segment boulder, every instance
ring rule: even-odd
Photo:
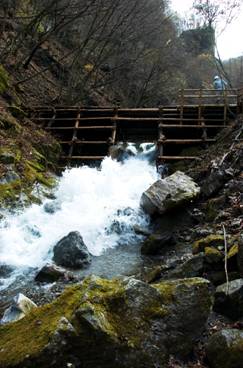
[[[215,296],[214,310],[219,313],[227,316],[232,319],[237,319],[243,317],[243,279],[237,279],[237,280],[230,281],[228,287],[226,283],[217,287],[216,291]]]
[[[35,281],[40,282],[51,283],[57,281],[61,279],[68,279],[68,275],[67,271],[63,268],[55,265],[56,264],[47,264],[41,268],[38,272],[35,278]]]
[[[9,367],[34,367],[43,368],[49,366],[56,368],[67,367],[70,362],[77,362],[77,366],[106,368],[110,367],[127,368],[161,368],[166,366],[170,354],[184,356],[192,351],[193,346],[205,327],[211,306],[211,295],[209,289],[209,284],[206,280],[198,278],[161,282],[157,284],[150,285],[133,278],[106,280],[93,276],[86,279],[80,284],[67,288],[61,296],[49,305],[42,306],[16,324],[0,327],[0,364],[2,368]]]
[[[151,215],[157,214],[161,215],[168,211],[181,206],[184,204],[189,202],[196,198],[200,192],[200,189],[196,183],[188,176],[182,172],[178,171],[170,176],[163,179],[157,181],[148,188],[142,195],[140,203],[145,212]]]
[[[86,266],[91,263],[91,256],[86,245],[85,244],[79,232],[71,232],[59,241],[54,247],[53,251],[54,255],[53,254],[53,259],[56,264],[61,266],[76,269],[80,269]]]
[[[169,273],[168,278],[185,278],[198,277],[203,275],[204,267],[204,255],[201,253],[193,257],[177,267]]]
[[[14,297],[12,305],[7,309],[5,311],[3,316],[1,320],[1,324],[3,324],[19,320],[26,316],[32,309],[38,307],[35,303],[25,296],[23,294],[19,293],[18,295]]]
[[[156,233],[152,235],[149,236],[143,243],[141,249],[141,253],[145,255],[153,255],[158,254],[162,251],[164,246],[170,245],[175,243],[175,241],[172,233],[168,232],[163,232],[165,233]]]
[[[243,368],[243,331],[235,329],[224,329],[211,336],[208,343],[206,348],[206,352],[207,358],[212,368]]]

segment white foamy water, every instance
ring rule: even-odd
[[[103,161],[100,169],[92,168],[86,166],[66,170],[60,180],[55,194],[56,200],[45,200],[42,205],[34,205],[19,214],[8,215],[5,222],[0,225],[0,262],[19,267],[39,267],[47,261],[51,260],[53,247],[60,239],[71,231],[80,231],[85,243],[92,254],[98,256],[107,248],[114,247],[120,243],[130,242],[134,236],[132,228],[134,224],[147,225],[148,219],[139,206],[140,198],[143,191],[157,179],[156,169],[146,161],[135,157],[128,160],[123,164],[107,158]],[[46,211],[49,207],[55,208],[54,214]]]

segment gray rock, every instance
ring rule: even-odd
[[[206,350],[207,357],[211,368],[243,368],[243,331],[235,329],[223,329],[210,337]]]
[[[58,279],[63,279],[67,277],[68,277],[67,273],[65,269],[55,265],[56,264],[46,264],[46,265],[41,268],[41,269],[37,274],[35,278],[35,281],[40,282],[50,283],[60,280]]]
[[[234,280],[229,283],[229,289],[227,289],[227,285],[226,283],[217,287],[216,291],[215,296],[214,310],[217,312],[227,316],[232,319],[237,319],[243,317],[243,279]]]
[[[175,240],[172,233],[168,232],[165,232],[161,234],[160,233],[156,233],[149,236],[143,243],[141,249],[141,253],[145,255],[153,255],[158,254],[162,252],[164,247],[168,245],[171,245],[175,243]]]
[[[150,231],[146,228],[142,227],[138,225],[134,225],[133,228],[135,233],[138,235],[148,236],[151,235],[151,231]]]
[[[141,199],[140,203],[145,212],[151,215],[156,214],[161,215],[168,211],[181,206],[182,205],[191,201],[197,197],[200,192],[200,189],[194,181],[188,176],[182,172],[178,171],[170,176],[162,180],[158,180],[143,193]]]
[[[5,311],[0,323],[3,324],[16,321],[21,319],[27,315],[32,309],[38,307],[35,303],[25,296],[23,294],[19,293],[16,297],[15,295],[12,305],[7,309]]]
[[[81,269],[91,263],[91,255],[88,250],[87,247],[83,241],[82,237],[79,232],[71,232],[59,241],[54,247],[53,252],[54,252],[53,259],[56,264],[65,267],[77,269]]]
[[[77,359],[79,366],[103,368],[113,367],[122,368],[166,368],[170,354],[177,354],[183,357],[192,351],[194,345],[204,329],[211,307],[211,294],[209,290],[209,284],[206,280],[198,278],[161,282],[152,286],[133,278],[106,280],[93,276],[85,279],[82,283],[68,289],[54,302],[37,310],[35,314],[36,321],[31,315],[20,321],[16,327],[14,323],[7,329],[0,327],[1,344],[0,355],[0,366],[9,368],[14,366],[43,368],[49,366],[56,368],[66,367],[70,359]],[[16,342],[16,333],[18,337],[18,343],[23,342],[21,354],[16,354],[20,349]],[[35,349],[34,341],[38,341],[38,349]],[[6,355],[6,350],[11,351],[11,355]]]
[[[204,255],[205,254],[201,253],[197,255],[188,260],[181,265],[180,265],[169,273],[168,278],[185,278],[196,277],[200,277],[203,275],[204,267]]]

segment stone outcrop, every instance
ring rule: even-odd
[[[224,329],[219,332],[215,333],[209,340],[206,350],[208,359],[210,364],[210,367],[215,368],[243,368],[243,331],[235,329]]]
[[[0,367],[34,367],[43,368],[49,366],[59,368],[74,364],[80,366],[106,368],[110,367],[127,368],[164,368],[170,354],[184,356],[191,352],[195,341],[203,331],[211,306],[211,296],[208,282],[200,278],[185,279],[161,282],[157,284],[149,285],[141,281],[131,278],[115,280],[105,280],[94,276],[86,279],[80,284],[67,288],[63,294],[51,304],[43,306],[34,310],[23,319],[17,322],[0,327],[0,339],[1,343],[0,362]]]
[[[142,195],[140,203],[145,212],[151,215],[157,214],[162,215],[168,211],[176,208],[182,206],[182,205],[191,201],[197,197],[200,192],[200,189],[193,179],[188,176],[182,172],[178,171],[172,175],[162,180],[158,180],[147,189]]]
[[[80,269],[85,267],[91,263],[91,256],[84,242],[82,237],[79,232],[71,232],[59,241],[55,246],[53,250],[54,255],[53,256],[54,261],[57,265],[69,268],[76,269]]]

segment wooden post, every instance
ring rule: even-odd
[[[53,109],[53,115],[51,119],[49,121],[47,125],[49,127],[51,127],[53,124],[56,118],[56,110],[54,106]]]
[[[228,107],[227,96],[228,92],[225,88],[225,90],[223,90],[224,102],[224,125],[226,125],[227,119],[227,113]]]
[[[181,88],[180,93],[181,93],[180,98],[180,125],[184,124],[183,123],[184,107],[184,89],[182,90]]]
[[[77,138],[77,134],[79,126],[79,121],[81,113],[80,114],[80,110],[79,108],[76,120],[74,129],[73,130],[73,134],[71,143],[69,151],[68,158],[69,158],[68,165],[70,165],[70,161],[73,155],[73,152],[74,148]]]
[[[202,99],[203,101],[202,96],[202,88],[200,88],[199,95],[199,99],[198,114],[198,122],[199,126],[201,124],[202,112]]]

